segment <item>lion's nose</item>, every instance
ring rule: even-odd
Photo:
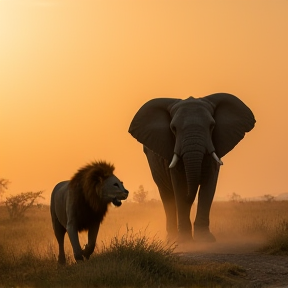
[[[125,195],[122,195],[126,198],[125,199],[128,197],[129,191],[125,189],[124,188],[123,194]]]

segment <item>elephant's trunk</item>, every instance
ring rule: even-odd
[[[201,172],[201,168],[204,155],[204,153],[199,151],[196,151],[192,152],[188,152],[183,155],[183,160],[185,168],[186,175],[188,187],[188,195],[191,197],[195,197],[197,193],[198,187],[200,182]]]

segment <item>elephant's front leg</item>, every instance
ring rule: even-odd
[[[192,241],[192,227],[190,219],[190,214],[192,203],[191,199],[186,198],[188,197],[184,197],[180,199],[176,199],[177,210],[178,224],[178,241],[179,243],[183,242]]]
[[[176,205],[177,212],[178,242],[183,242],[192,241],[192,227],[190,219],[190,214],[191,208],[195,198],[195,195],[188,195],[188,189],[186,181],[185,172],[184,174],[180,167],[178,167],[178,171],[171,171],[171,176],[174,190]]]
[[[196,241],[207,242],[215,242],[216,240],[214,236],[210,231],[209,227],[210,221],[209,222],[210,211],[215,192],[219,171],[220,166],[217,162],[210,158],[205,159],[204,174],[200,188],[198,197],[198,201],[197,212],[194,224],[194,238]]]
[[[177,224],[176,205],[175,201],[173,185],[172,186],[170,171],[169,166],[169,162],[155,154],[150,150],[144,146],[144,151],[146,155],[150,168],[153,179],[157,185],[164,208],[166,217],[166,221],[167,241],[173,241],[177,236]]]
[[[83,260],[82,251],[79,240],[78,231],[75,224],[71,221],[69,221],[66,228],[70,239],[71,244],[73,249],[74,257],[77,262]]]
[[[173,190],[166,187],[167,188],[162,188],[158,187],[159,191],[163,204],[165,212],[166,218],[167,243],[168,242],[173,242],[177,237],[177,223],[176,206],[175,201],[174,194]]]
[[[91,254],[93,253],[95,248],[96,240],[98,234],[100,223],[101,222],[97,222],[94,226],[90,227],[88,231],[88,243],[89,244],[85,245],[84,251],[83,249],[82,254],[86,259],[89,259]]]

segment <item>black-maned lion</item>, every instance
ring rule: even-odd
[[[90,164],[79,169],[70,181],[65,181],[58,183],[52,191],[50,208],[54,232],[58,242],[59,250],[58,262],[62,264],[66,262],[64,250],[64,237],[67,230],[72,245],[74,256],[76,261],[83,260],[83,256],[88,259],[94,250],[99,227],[107,211],[108,206],[111,202],[117,206],[122,205],[121,200],[127,199],[128,192],[124,187],[122,182],[113,174],[114,170],[114,166],[104,161],[98,161]],[[88,231],[88,243],[83,250],[79,242],[78,232]]]

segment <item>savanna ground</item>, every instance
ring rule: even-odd
[[[193,243],[183,246],[165,246],[165,217],[162,203],[157,201],[142,204],[123,202],[122,206],[118,208],[111,206],[99,232],[96,251],[89,260],[79,264],[74,263],[72,249],[67,236],[65,238],[65,249],[68,260],[68,265],[62,267],[57,264],[57,244],[53,233],[48,205],[41,208],[32,207],[21,220],[11,221],[4,206],[0,206],[0,287],[188,287],[288,287],[288,201],[276,202],[246,202],[242,203],[224,202],[214,202],[211,211],[211,230],[217,238],[217,242],[204,245]],[[83,232],[80,236],[81,245],[86,243],[87,235]],[[194,219],[195,211],[194,205],[191,212],[191,219]]]

